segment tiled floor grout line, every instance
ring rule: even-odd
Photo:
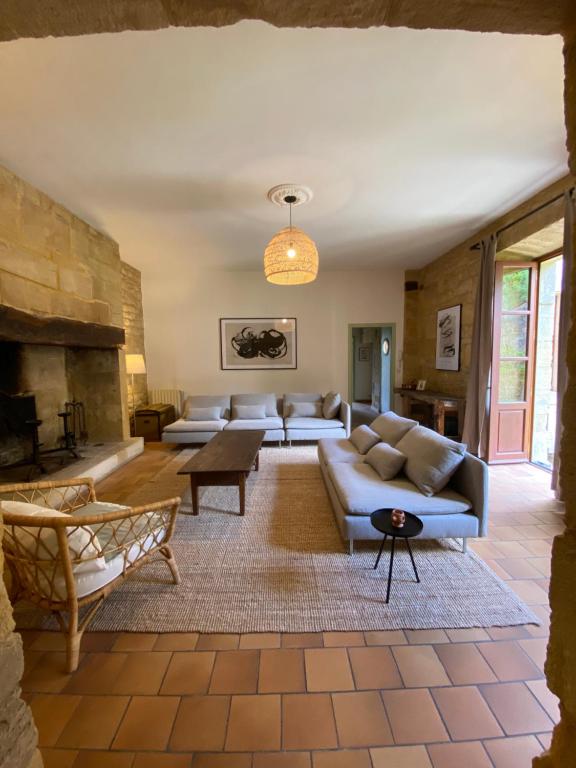
[[[170,748],[175,727],[180,711],[182,705],[183,695],[178,697],[179,700],[171,726],[167,741],[166,751],[171,751]],[[191,765],[192,763],[193,757],[190,761]]]
[[[228,738],[228,734],[229,730],[233,696],[228,694],[228,705],[227,710],[226,723],[224,729],[224,736],[222,748],[221,752],[225,753],[227,751],[226,746]]]
[[[338,748],[342,749],[340,738],[340,732],[339,734],[338,724],[334,702],[334,692],[330,692],[328,693],[330,700],[331,706],[332,716],[334,723],[334,727],[336,736],[336,740]]]

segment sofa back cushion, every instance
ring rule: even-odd
[[[183,405],[182,412],[184,417],[189,408],[196,408],[217,407],[221,410],[218,418],[230,419],[230,395],[193,395],[186,398]]]
[[[394,447],[408,432],[418,425],[419,422],[399,416],[392,411],[389,411],[378,416],[370,425],[371,429],[378,433],[383,441]]]
[[[322,406],[321,402],[295,402],[290,404],[288,414],[288,416],[293,417],[322,418]]]
[[[222,409],[220,406],[204,407],[198,407],[188,406],[183,415],[184,420],[191,421],[210,421],[219,420],[222,415]]]
[[[289,393],[283,395],[283,416],[288,417],[293,416],[292,410],[292,406],[297,403],[309,403],[318,404],[322,409],[323,398],[320,393]]]
[[[365,460],[378,474],[382,480],[387,481],[393,479],[401,470],[406,460],[406,456],[398,450],[385,442],[378,442],[366,454]]]
[[[265,394],[236,394],[231,396],[231,401],[232,407],[239,405],[265,405],[265,417],[278,416],[278,401],[277,396],[273,393],[267,393]]]
[[[266,418],[266,409],[265,404],[249,404],[251,405],[234,404],[232,407],[232,419],[241,419],[258,420]]]
[[[380,436],[367,425],[360,425],[354,429],[350,435],[350,440],[359,453],[363,455],[365,454],[380,441]]]
[[[463,460],[466,453],[466,445],[451,440],[431,430],[421,426],[416,426],[406,433],[404,437],[397,443],[396,448],[406,456],[404,471],[407,476],[425,496],[432,496],[444,488]]]
[[[334,419],[338,415],[342,399],[339,393],[329,392],[325,397],[323,403],[323,415],[325,419]]]

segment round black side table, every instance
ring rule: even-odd
[[[409,512],[405,512],[405,521],[403,527],[397,527],[392,524],[392,515],[393,509],[389,508],[386,508],[377,510],[371,514],[371,522],[374,528],[383,533],[384,535],[374,567],[377,569],[388,535],[392,537],[386,598],[386,603],[389,603],[391,585],[393,570],[395,543],[396,538],[401,538],[405,540],[412,564],[417,583],[421,583],[419,577],[410,544],[409,539],[418,535],[423,530],[423,523],[417,516]]]

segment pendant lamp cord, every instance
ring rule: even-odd
[[[292,229],[292,202],[290,202],[289,205],[289,220],[290,232]]]

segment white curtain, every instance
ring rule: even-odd
[[[492,356],[494,279],[497,244],[497,237],[493,235],[481,242],[481,259],[480,276],[476,299],[471,352],[470,370],[467,389],[466,406],[462,440],[468,445],[468,450],[482,458],[487,459],[489,423],[490,389],[490,376]]]
[[[562,277],[558,345],[557,407],[556,430],[552,479],[552,486],[558,499],[562,499],[562,491],[560,483],[560,452],[562,432],[562,408],[564,394],[566,390],[568,374],[566,362],[568,337],[570,329],[571,311],[571,287],[574,250],[574,227],[576,223],[576,192],[574,189],[565,193],[564,237],[563,252]]]

